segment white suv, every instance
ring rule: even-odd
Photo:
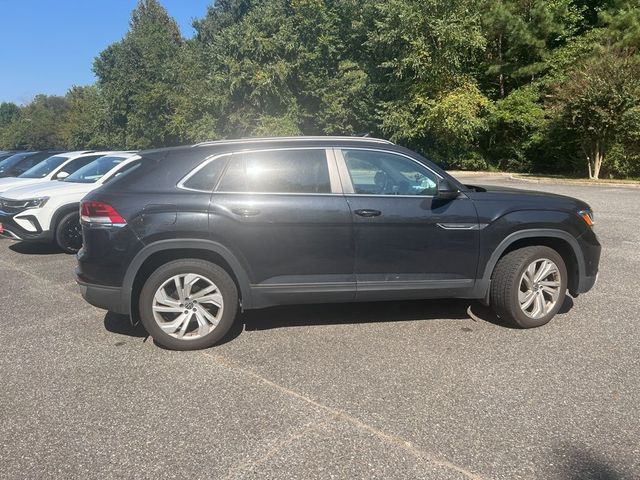
[[[62,180],[86,165],[101,157],[113,153],[106,151],[102,152],[90,151],[75,151],[73,152],[67,152],[54,155],[42,161],[20,175],[16,177],[10,177],[0,178],[0,195],[8,189],[41,183],[54,180]]]
[[[79,220],[79,204],[84,196],[114,178],[137,166],[139,157],[136,153],[126,152],[112,152],[93,161],[62,180],[54,182],[43,182],[38,184],[12,188],[3,192],[0,196],[0,235],[12,239],[22,241],[52,242],[68,253],[76,253],[82,245],[81,230]]]

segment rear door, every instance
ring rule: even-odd
[[[473,286],[478,259],[479,237],[477,214],[472,201],[462,194],[455,200],[441,200],[436,197],[437,174],[415,159],[401,153],[365,148],[346,148],[337,151],[338,165],[355,226],[356,272],[358,287],[357,299],[382,299],[423,298],[461,294]]]
[[[226,169],[213,195],[210,217],[211,238],[230,248],[246,264],[252,284],[252,294],[255,303],[265,305],[273,303],[305,303],[352,300],[355,296],[353,229],[351,215],[345,198],[342,194],[334,156],[331,149],[310,147],[272,149],[235,153],[229,156]]]

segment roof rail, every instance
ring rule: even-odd
[[[269,142],[290,141],[321,140],[340,140],[361,141],[371,143],[394,144],[390,140],[371,137],[351,136],[294,136],[290,137],[274,137],[252,138],[245,138],[224,140],[208,141],[197,143],[193,147],[243,143],[260,143]]]

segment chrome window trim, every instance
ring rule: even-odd
[[[203,190],[190,188],[183,185],[187,182],[197,173],[208,165],[213,161],[227,156],[231,157],[233,154],[233,152],[226,152],[228,153],[219,154],[206,157],[204,161],[189,172],[177,183],[176,187],[183,190],[196,192],[203,193],[207,193],[211,194],[216,188],[218,183],[226,171],[226,167],[223,171],[218,180],[211,190]]]
[[[438,179],[445,178],[427,166],[410,156],[403,153],[381,149],[361,147],[335,147],[334,149],[339,168],[345,196],[350,197],[378,197],[401,198],[435,198],[435,195],[401,195],[379,194],[359,194],[355,192],[342,150],[358,150],[379,152],[404,157],[408,159],[432,173]]]
[[[309,196],[329,196],[342,195],[342,190],[336,170],[335,161],[331,147],[320,146],[294,147],[286,147],[264,148],[254,149],[250,148],[233,151],[207,157],[204,161],[190,172],[178,182],[177,187],[183,190],[192,191],[202,193],[211,193],[233,195],[286,195]],[[211,162],[223,157],[243,154],[248,153],[254,153],[278,151],[290,151],[293,150],[324,150],[325,154],[325,159],[329,173],[330,181],[331,193],[303,193],[281,192],[261,192],[257,191],[249,192],[233,192],[217,190],[218,186],[225,174],[228,167],[224,169],[212,191],[193,189],[183,186],[189,179]]]

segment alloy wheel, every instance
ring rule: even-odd
[[[187,273],[173,276],[164,282],[157,290],[154,296],[152,309],[154,318],[160,328],[166,333],[178,339],[193,340],[201,338],[212,332],[217,326],[222,317],[224,305],[223,296],[215,284],[204,276],[192,273]]]
[[[560,297],[561,280],[560,271],[557,265],[549,259],[544,258],[536,260],[529,265],[522,275],[520,281],[518,296],[520,307],[524,314],[533,319],[540,319],[545,317],[556,305]]]

